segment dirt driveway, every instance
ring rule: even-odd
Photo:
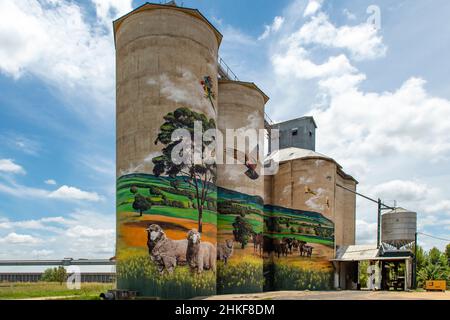
[[[450,292],[393,292],[380,291],[376,292],[372,291],[281,291],[279,292],[270,292],[258,294],[242,294],[215,296],[207,298],[206,300],[450,300]]]

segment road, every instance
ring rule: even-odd
[[[450,300],[450,292],[403,292],[369,291],[281,291],[277,292],[269,292],[257,294],[239,294],[229,295],[213,296],[206,299],[207,300]]]

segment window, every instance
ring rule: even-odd
[[[298,134],[298,130],[299,129],[295,128],[293,129],[292,130],[292,136],[297,136]]]

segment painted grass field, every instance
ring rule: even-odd
[[[68,289],[65,283],[61,285],[59,283],[38,282],[34,283],[0,283],[0,299],[36,299],[56,297],[59,299],[84,300],[98,300],[100,293],[105,292],[115,287],[115,284],[93,283],[81,283],[81,290],[72,290]]]

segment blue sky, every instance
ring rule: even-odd
[[[274,1],[203,1],[183,1],[183,6],[198,8],[225,36],[219,52],[240,79],[255,82],[271,97],[266,110],[274,120],[279,121],[307,114],[314,115],[318,124],[317,150],[333,157],[360,181],[359,190],[392,203],[418,211],[420,231],[444,238],[450,238],[450,123],[450,90],[448,53],[450,49],[450,2],[445,0],[421,1],[290,0]],[[115,168],[114,47],[110,21],[145,2],[125,0],[25,0],[21,1],[3,0],[0,4],[0,258],[51,257],[93,257],[113,255],[115,226]],[[357,233],[358,243],[374,243],[376,219],[375,207],[358,199]],[[374,3],[382,10],[380,30],[366,23],[370,15],[365,10]],[[421,244],[428,248],[435,246],[442,248],[447,243],[420,236]]]

